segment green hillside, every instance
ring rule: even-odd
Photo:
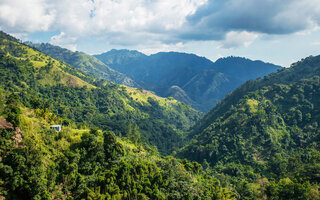
[[[196,134],[191,143],[179,151],[177,156],[209,164],[213,167],[213,173],[220,174],[222,180],[236,184],[238,192],[245,199],[319,199],[320,167],[320,133],[318,125],[320,121],[320,75],[320,56],[310,57],[292,65],[292,67],[270,75],[262,79],[248,82],[230,94],[215,107],[195,126],[193,134]]]
[[[135,87],[140,86],[134,81],[130,78],[121,73],[114,70],[109,67],[93,56],[86,54],[82,52],[73,52],[67,49],[52,45],[48,43],[34,44],[30,42],[26,42],[26,44],[31,46],[48,55],[58,60],[60,60],[92,76],[100,79],[109,80],[115,83]]]
[[[64,125],[63,130],[59,132],[49,129],[50,124],[63,123],[64,119],[52,113],[48,110],[27,108],[16,93],[9,93],[0,87],[0,195],[0,199],[99,199],[215,199],[235,199],[236,195],[229,189],[221,187],[218,180],[205,174],[204,170],[200,164],[183,160],[178,160],[172,157],[160,157],[156,150],[142,144],[119,138],[111,131],[102,131],[95,129],[85,129],[77,128],[73,122],[69,120],[69,125]]]
[[[140,199],[235,199],[237,195],[233,191],[232,187],[222,187],[217,179],[206,174],[204,169],[199,163],[161,156],[153,145],[157,145],[159,149],[169,151],[179,146],[183,136],[183,131],[188,129],[199,117],[199,113],[187,106],[173,99],[161,98],[147,91],[118,85],[94,79],[48,56],[22,44],[13,37],[1,32],[0,37],[0,102],[0,199]],[[62,131],[58,132],[48,128],[53,124],[62,124]]]
[[[16,89],[21,88],[26,88],[30,87],[31,82],[36,82],[40,86],[55,86],[59,84],[66,86],[76,87],[80,88],[86,86],[89,88],[94,88],[94,86],[89,84],[80,78],[86,79],[85,75],[65,65],[59,61],[53,59],[26,46],[22,45],[15,39],[5,35],[4,33],[0,33],[0,37],[1,41],[0,46],[1,66],[1,72],[2,78],[1,82],[7,86],[15,86]],[[10,74],[14,71],[17,74]],[[22,66],[18,68],[16,66]]]
[[[227,111],[230,107],[235,105],[239,102],[242,97],[248,93],[262,88],[268,86],[275,84],[292,84],[302,79],[310,78],[315,75],[319,75],[320,71],[319,66],[320,59],[318,55],[315,57],[310,57],[303,59],[299,62],[295,63],[289,68],[284,68],[276,73],[271,73],[270,75],[263,78],[259,78],[256,80],[250,80],[245,83],[233,91],[229,94],[221,101],[209,112],[204,116],[203,120],[199,121],[195,127],[194,126],[195,133],[200,133],[223,113]]]
[[[292,199],[320,200],[320,133],[319,129],[320,117],[320,56],[306,58],[291,67],[257,80],[247,82],[228,95],[200,120],[201,114],[187,105],[172,98],[162,98],[149,91],[121,85],[92,77],[27,45],[0,31],[0,199],[160,199],[261,199],[283,200]],[[204,71],[202,75],[191,80],[184,89],[174,85],[169,89],[180,97],[192,102],[185,90],[195,84],[200,87],[209,82],[214,86],[223,82],[224,76]],[[49,128],[52,124],[61,124],[63,129],[59,133]],[[205,95],[209,91],[200,89],[192,92]],[[217,75],[214,81],[210,81],[213,75]]]
[[[138,131],[141,135],[142,141],[152,145],[156,145],[160,152],[167,154],[178,148],[182,145],[183,132],[189,129],[199,118],[200,114],[189,106],[172,99],[165,98],[161,98],[149,92],[139,89],[130,88],[112,83],[94,79],[38,51],[20,43],[15,39],[1,32],[0,37],[0,74],[2,78],[0,84],[8,91],[18,92],[24,103],[32,108],[49,109],[55,114],[72,121],[76,122],[80,126],[95,126],[105,130],[112,130],[118,135],[126,136],[134,130]],[[92,84],[83,81],[86,80]]]

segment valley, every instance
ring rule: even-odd
[[[48,44],[25,43],[4,32],[0,33],[0,198],[9,199],[222,199],[319,199],[320,145],[319,119],[320,56],[311,56],[292,64],[290,68],[283,68],[273,64],[236,57],[221,58],[214,62],[197,55],[173,52],[145,55],[137,51],[115,50],[94,57],[84,53],[72,51]],[[51,130],[50,125],[62,125],[62,131]]]

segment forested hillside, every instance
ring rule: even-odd
[[[143,141],[157,146],[160,152],[167,154],[182,146],[183,133],[199,119],[200,113],[194,110],[190,107],[173,99],[161,98],[151,93],[141,89],[136,89],[92,78],[59,61],[20,43],[13,38],[2,33],[0,35],[0,68],[1,78],[0,83],[7,90],[18,92],[24,103],[36,109],[39,108],[44,110],[49,109],[55,114],[60,116],[68,120],[74,121],[85,126],[95,126],[105,130],[113,130],[117,135],[140,134]]]
[[[316,200],[320,199],[320,128],[320,56],[303,59],[288,69],[284,69],[263,78],[247,82],[228,95],[200,120],[201,114],[187,105],[172,98],[162,98],[148,91],[115,84],[111,82],[95,78],[24,44],[7,34],[0,31],[0,199],[170,199],[272,199],[276,200],[299,199]],[[215,85],[226,76],[222,73],[203,70],[201,76],[194,77],[187,85],[202,84],[213,77]],[[171,86],[170,90],[184,98],[193,101],[186,92],[188,87]],[[54,124],[62,124],[62,131],[58,132],[48,128]],[[133,57],[142,56],[136,52],[131,52]],[[205,91],[197,90],[194,94],[200,94]],[[122,56],[113,62],[121,62]],[[239,70],[243,70],[243,65],[238,65]]]
[[[50,57],[22,44],[13,37],[1,32],[0,37],[0,160],[0,199],[142,199],[235,199],[237,195],[231,189],[222,188],[218,180],[207,174],[200,164],[170,157],[162,157],[155,148],[146,143],[157,144],[160,150],[169,150],[178,145],[174,140],[181,141],[181,132],[192,125],[199,116],[197,112],[175,100],[160,98],[147,91],[121,86],[94,79]],[[59,132],[48,128],[53,124],[62,124],[63,130]],[[122,136],[118,137],[115,133]]]
[[[218,59],[215,63],[209,60],[209,59],[192,54],[173,52],[162,52],[148,56],[137,51],[121,50],[111,50],[111,51],[95,56],[103,62],[114,69],[127,75],[139,83],[142,87],[156,92],[158,95],[166,97],[171,96],[190,105],[198,110],[207,112],[210,109],[227,94],[248,80],[264,76],[281,68],[282,67],[260,61],[252,61],[248,59],[237,57],[230,57]]]
[[[137,141],[133,141],[128,138],[119,138],[111,131],[102,131],[95,129],[77,128],[70,119],[67,125],[65,119],[52,113],[49,109],[33,108],[25,107],[18,94],[9,92],[1,87],[0,109],[0,199],[113,199],[234,199],[237,195],[228,189],[221,187],[218,180],[205,174],[204,170],[200,164],[183,160],[178,160],[172,157],[161,157],[156,150]],[[57,124],[64,123],[63,130],[59,132],[49,129],[50,124]]]
[[[115,83],[135,87],[139,86],[135,81],[121,73],[112,69],[93,56],[86,54],[82,52],[73,52],[67,49],[52,45],[48,43],[35,44],[30,42],[26,42],[27,45],[31,46],[48,55],[56,59],[64,62],[76,68],[81,70],[86,73],[100,79],[109,80]]]
[[[232,183],[236,185],[240,194],[243,198],[294,199],[319,199],[320,167],[320,133],[318,125],[320,121],[319,109],[320,105],[320,56],[306,58],[289,68],[255,81],[249,81],[230,94],[215,107],[194,127],[193,138],[190,144],[186,146],[178,152],[178,156],[203,163],[207,163],[214,168],[212,174],[219,174],[226,183]]]

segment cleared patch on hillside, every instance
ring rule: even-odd
[[[249,112],[252,113],[256,113],[258,110],[258,106],[259,102],[257,100],[253,99],[249,99],[247,100],[247,104],[249,107]]]

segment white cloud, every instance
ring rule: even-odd
[[[210,0],[92,0],[0,0],[0,29],[12,33],[20,34],[44,31],[58,31],[62,33],[52,38],[51,42],[58,45],[67,46],[73,45],[83,38],[94,37],[112,45],[133,46],[145,45],[147,49],[156,49],[155,45],[159,45],[158,49],[165,49],[167,45],[173,47],[180,42],[197,41],[201,40],[206,41],[211,40],[220,41],[221,48],[233,48],[250,45],[260,34],[267,34],[271,35],[299,33],[304,34],[314,30],[320,23],[320,5],[317,0],[226,0],[222,1]]]
[[[63,47],[73,51],[76,51],[77,49],[77,44],[76,46],[75,42],[77,39],[76,37],[72,37],[68,36],[63,32],[62,32],[58,35],[52,36],[50,39],[49,43]]]
[[[320,46],[320,41],[314,41],[316,42],[312,42],[311,45],[316,46]]]
[[[233,48],[244,47],[248,47],[253,41],[259,37],[259,34],[245,31],[231,31],[227,33],[224,40],[220,41],[220,45],[219,48],[229,49]]]
[[[184,47],[184,44],[180,42],[179,43],[173,44],[163,44],[159,43],[156,45],[154,44],[148,48],[144,48],[142,47],[137,49],[141,52],[147,55],[154,54],[158,52],[163,52],[178,51],[182,51]]]
[[[175,30],[181,27],[185,21],[187,16],[194,13],[199,5],[200,6],[206,1],[202,0],[198,1],[194,0],[157,0],[153,1],[147,0],[128,0],[110,1],[96,0],[94,3],[95,8],[92,20],[99,30],[107,30],[112,32],[135,31],[143,32],[144,31],[156,33],[171,30]]]
[[[164,43],[177,43],[176,39],[173,37],[174,33],[182,29],[188,15],[193,14],[199,6],[205,3],[205,0],[174,0],[176,1],[168,0],[157,0],[153,1],[147,0],[128,0],[110,1],[96,0],[94,4],[95,7],[93,12],[94,16],[90,18],[92,30],[94,30],[93,35],[97,35],[110,41],[114,44],[127,45],[143,43],[146,44],[155,43],[156,41],[160,41]]]
[[[57,0],[53,1],[49,0],[1,0],[0,7],[0,28],[11,33],[27,33],[50,30],[63,32],[63,38],[81,38],[93,36],[97,36],[102,39],[118,44],[147,43],[154,41],[161,41],[165,43],[175,43],[172,38],[172,33],[181,29],[185,22],[188,15],[194,14],[199,6],[204,4],[207,0],[104,0]],[[59,37],[60,45],[64,41]],[[56,40],[57,45],[59,40]]]
[[[47,0],[53,10],[58,13],[55,19],[55,22],[52,26],[53,29],[62,31],[67,35],[75,37],[80,37],[89,36],[95,32],[96,27],[94,27],[94,21],[90,18],[91,13],[94,9],[94,2],[90,0],[56,0],[52,2]]]
[[[38,31],[47,31],[53,23],[56,15],[55,11],[49,9],[49,5],[45,1],[41,0],[0,0],[0,28],[6,31],[9,31],[15,33],[28,33]]]

